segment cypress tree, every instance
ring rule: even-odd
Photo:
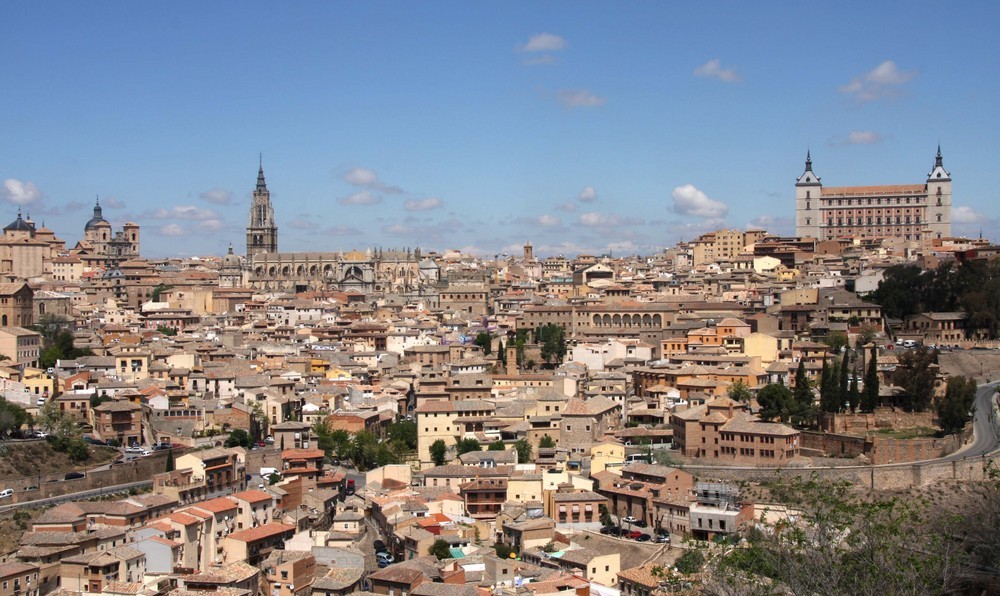
[[[806,409],[813,404],[814,396],[807,377],[805,369],[804,361],[800,360],[795,376],[795,386],[793,394],[796,402],[799,409]]]
[[[821,373],[820,394],[820,409],[824,412],[831,412],[833,407],[832,402],[832,395],[834,384],[832,377],[833,376],[832,369],[828,364],[827,360],[824,356]]]
[[[849,353],[845,351],[840,362],[838,385],[838,412],[846,411],[849,400],[848,396],[849,390],[849,378],[850,374],[849,367]]]
[[[865,378],[864,387],[861,402],[861,409],[865,412],[873,412],[879,403],[879,383],[877,367],[877,347],[872,347]]]

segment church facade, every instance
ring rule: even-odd
[[[951,213],[952,191],[950,174],[944,169],[939,146],[935,163],[924,183],[871,186],[824,187],[812,168],[811,155],[807,152],[805,170],[796,181],[796,236],[825,240],[846,237],[894,237],[911,241],[924,241],[951,236]]]
[[[255,290],[294,292],[333,290],[366,294],[385,293],[416,293],[421,285],[436,283],[440,279],[437,265],[427,259],[421,259],[420,249],[350,251],[346,252],[278,252],[278,230],[261,164],[250,210],[249,224],[247,228],[246,283]],[[233,277],[230,272],[227,277],[228,284]],[[230,270],[235,262],[230,258]]]

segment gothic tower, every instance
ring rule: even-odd
[[[270,200],[270,194],[266,186],[261,159],[257,181],[256,188],[253,194],[246,240],[246,254],[248,258],[256,254],[267,253],[276,253],[278,249],[278,233],[273,210]]]
[[[938,146],[934,167],[928,175],[927,182],[927,225],[931,238],[951,237],[951,217],[952,181],[949,173],[943,168],[943,160],[940,145]]]

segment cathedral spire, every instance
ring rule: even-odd
[[[936,156],[935,167],[943,167],[943,160],[942,156],[940,143],[938,143],[937,152]]]
[[[267,191],[265,179],[262,166],[262,154],[259,154],[259,168],[257,181],[257,185],[256,187],[257,191]]]
[[[808,148],[807,151],[807,156],[805,164],[805,171],[811,172],[812,170],[811,152]]]

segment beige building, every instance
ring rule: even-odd
[[[39,358],[42,341],[42,336],[38,333],[22,327],[1,327],[0,332],[0,355],[6,356],[10,362],[21,368],[28,367],[38,368]]]

